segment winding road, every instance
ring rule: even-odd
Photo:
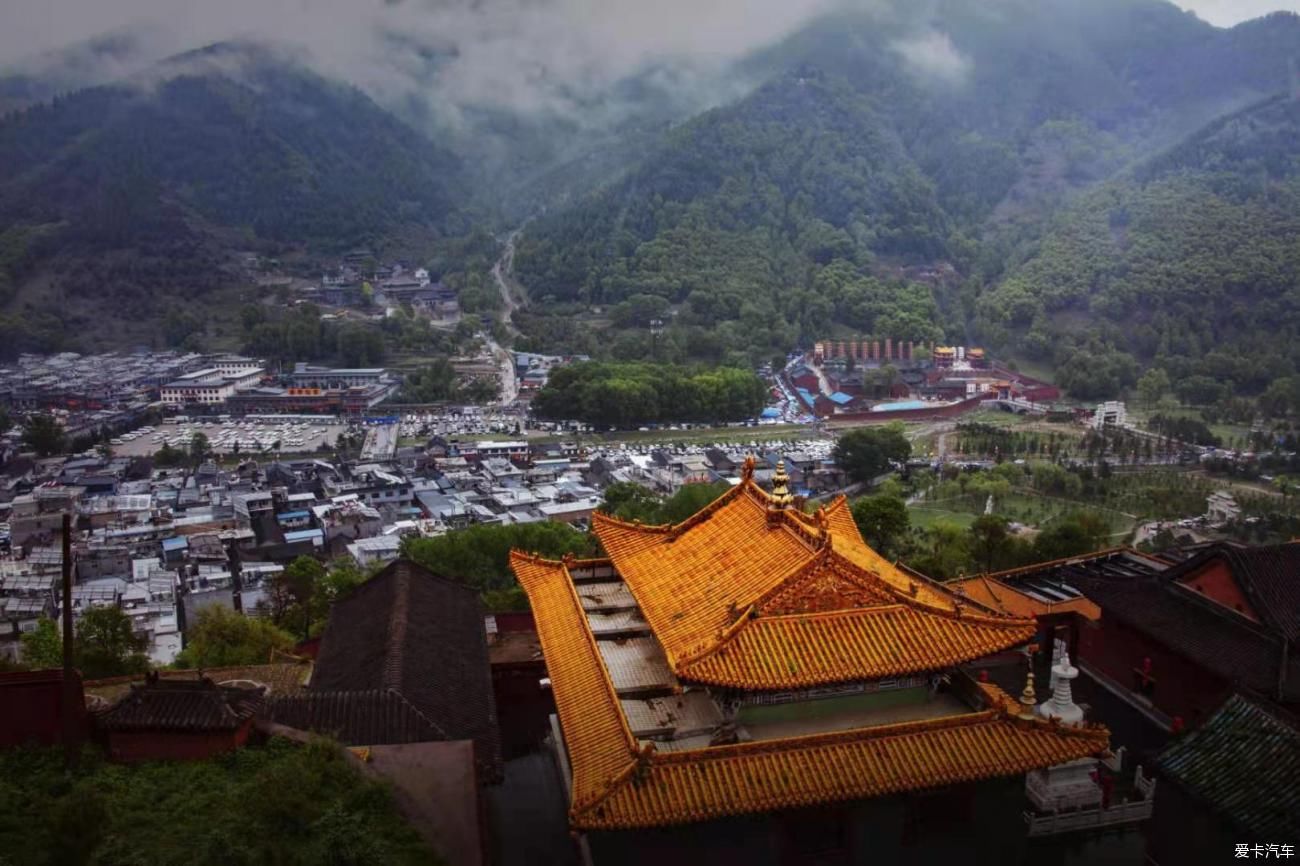
[[[522,231],[522,226],[511,231],[505,238],[505,245],[501,255],[490,272],[500,291],[505,311],[502,321],[511,340],[520,334],[513,321],[513,315],[520,305],[511,285],[516,236]],[[500,367],[500,392],[498,403],[504,407],[514,403],[518,396],[518,383],[513,354],[506,348],[501,346],[492,335],[484,333],[485,341],[489,349],[497,359]]]

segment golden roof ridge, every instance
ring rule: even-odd
[[[864,576],[875,586],[879,586],[904,605],[951,619],[997,626],[1020,627],[1034,622],[1033,618],[1017,617],[1010,614],[987,613],[964,611],[958,606],[952,609],[942,605],[937,605],[917,597],[913,597],[897,586],[848,558],[837,552],[837,561],[851,571]],[[943,584],[935,582],[935,586],[942,587]]]

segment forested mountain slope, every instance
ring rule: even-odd
[[[129,82],[75,92],[0,119],[0,310],[10,310],[9,331],[39,345],[42,331],[109,319],[153,321],[171,304],[202,303],[206,292],[229,283],[229,250],[273,252],[304,247],[335,251],[380,243],[390,233],[420,228],[433,236],[462,230],[456,216],[466,194],[458,161],[409,129],[357,91],[327,81],[246,46],[221,46],[173,59]],[[21,297],[25,281],[41,280],[38,298]]]
[[[1290,86],[1292,58],[1300,52],[1300,17],[1282,13],[1224,31],[1160,0],[998,0],[936,0],[828,16],[742,64],[736,74],[777,77],[740,102],[704,114],[670,132],[634,169],[585,199],[531,223],[520,240],[516,268],[535,301],[576,301],[563,315],[591,305],[604,306],[617,333],[609,340],[563,322],[530,322],[535,347],[568,347],[632,358],[652,351],[685,358],[757,361],[838,330],[909,339],[990,340],[996,347],[1033,351],[1046,325],[1027,338],[1037,313],[999,311],[1000,299],[1017,294],[998,288],[1035,255],[1055,216],[1086,190],[1099,187],[1205,125]],[[663,338],[651,339],[645,330],[652,319],[669,322]],[[1046,294],[1069,291],[1068,284],[1040,288]]]
[[[873,100],[836,79],[810,69],[781,77],[733,106],[712,111],[674,130],[650,161],[581,205],[529,227],[516,258],[516,267],[535,301],[574,301],[602,305],[631,304],[627,318],[643,320],[665,303],[684,305],[677,316],[680,326],[695,331],[673,335],[696,344],[690,354],[718,355],[721,349],[748,348],[759,354],[828,328],[833,317],[864,329],[887,326],[900,337],[921,338],[933,333],[934,308],[927,291],[874,279],[867,273],[875,254],[921,259],[942,255],[948,229],[932,185],[915,166]],[[885,325],[876,321],[887,310],[896,320]],[[710,339],[697,331],[720,328]]]
[[[1088,194],[1060,214],[1031,256],[977,301],[979,329],[990,339],[1055,364],[1063,381],[1080,395],[1102,395],[1134,381],[1143,362],[1164,368],[1195,402],[1212,401],[1225,389],[1257,394],[1278,377],[1292,375],[1300,364],[1300,100],[1282,95],[1217,121],[1174,148]]]

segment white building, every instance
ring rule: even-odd
[[[1241,509],[1232,494],[1226,491],[1216,491],[1207,498],[1207,510],[1206,519],[1213,524],[1224,524],[1241,518]]]
[[[1093,416],[1092,427],[1098,430],[1114,427],[1126,427],[1128,422],[1125,402],[1112,401],[1099,404]]]
[[[223,367],[208,367],[185,375],[161,387],[161,401],[166,404],[179,406],[191,404],[221,404],[240,389],[251,387],[260,381],[264,373],[262,367],[238,367],[227,365]]]

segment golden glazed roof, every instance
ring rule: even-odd
[[[1035,634],[1033,619],[1007,616],[961,598],[925,578],[907,574],[872,550],[860,535],[843,497],[809,516],[762,491],[748,473],[739,485],[680,525],[659,527],[631,524],[597,513],[592,526],[662,647],[674,675],[686,680],[745,689],[787,689],[939,670],[1023,643]]]
[[[1017,702],[991,684],[976,685],[986,707],[980,711],[934,719],[830,733],[660,753],[652,745],[640,746],[631,732],[567,566],[514,551],[510,562],[530,600],[546,660],[572,773],[571,825],[577,829],[610,829],[659,826],[915,790],[1022,773],[1105,751],[1108,735],[1103,728],[1074,729],[1035,719],[1019,719]]]

